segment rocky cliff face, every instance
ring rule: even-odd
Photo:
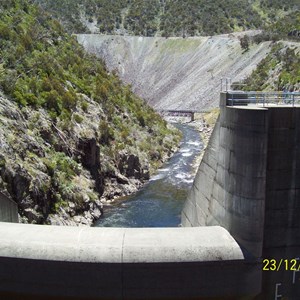
[[[89,99],[89,107],[86,112],[80,111],[83,120],[80,124],[72,120],[73,125],[68,131],[64,131],[61,123],[54,124],[45,109],[34,110],[30,108],[19,109],[17,105],[0,93],[0,189],[18,203],[21,222],[30,223],[45,223],[59,225],[90,225],[101,216],[103,203],[114,198],[134,192],[148,179],[151,166],[151,159],[144,153],[136,150],[135,154],[128,149],[120,152],[118,160],[113,158],[103,151],[100,141],[100,132],[97,125],[103,113],[100,106]],[[168,155],[172,152],[170,147]]]
[[[74,38],[65,32],[58,22],[47,13],[27,0],[0,1],[0,168],[0,190],[17,202],[22,222],[60,224],[90,224],[101,215],[102,202],[137,190],[149,176],[172,151],[173,147],[179,142],[180,136],[176,130],[169,127],[165,121],[141,99],[132,93],[131,88],[123,84],[114,72],[109,73],[103,62],[94,56],[87,54]]]
[[[133,90],[142,97],[152,106],[158,109],[200,109],[218,106],[221,78],[230,78],[232,82],[246,78],[256,67],[259,62],[265,57],[270,50],[270,41],[258,45],[253,44],[247,52],[241,48],[240,39],[246,33],[238,33],[226,35],[209,37],[177,38],[161,38],[118,36],[88,35],[78,35],[78,41],[84,46],[86,50],[95,54],[103,59],[110,70],[116,70],[124,81],[132,84]],[[256,32],[249,32],[249,36]]]
[[[62,152],[55,152],[53,148],[63,151],[71,151],[71,139],[66,137],[52,122],[47,113],[43,110],[36,111],[29,109],[21,110],[1,93],[0,98],[0,135],[1,139],[0,156],[1,168],[0,187],[12,198],[18,203],[21,221],[33,223],[68,224],[90,224],[101,215],[102,206],[97,191],[103,189],[103,183],[98,187],[93,179],[92,173],[84,169],[82,164],[73,160]],[[81,141],[77,146],[75,136],[73,150],[80,149]],[[91,168],[99,168],[95,159],[90,165]],[[54,147],[50,146],[50,140]],[[64,195],[64,199],[58,199]],[[69,193],[68,197],[64,194]]]

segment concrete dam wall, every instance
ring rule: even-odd
[[[277,265],[285,259],[291,260],[299,257],[300,249],[300,220],[299,216],[300,198],[300,154],[299,150],[300,140],[300,107],[276,106],[262,107],[252,106],[226,106],[226,92],[221,95],[221,112],[208,146],[201,163],[192,188],[182,213],[182,226],[222,226],[228,230],[244,250],[245,254],[263,259],[276,259]],[[263,274],[263,295],[261,299],[274,299],[276,292],[276,285],[279,284],[280,291],[277,286],[277,295],[281,294],[289,299],[300,299],[300,285],[294,270],[287,268],[279,268],[276,273],[266,270]]]
[[[210,226],[216,224],[220,224],[229,230],[238,241],[256,257],[260,257],[262,253],[264,214],[264,207],[266,171],[267,143],[267,109],[257,109],[235,108],[222,106],[220,115],[198,171],[191,191],[182,213],[182,226]]]

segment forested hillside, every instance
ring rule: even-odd
[[[25,0],[8,0],[0,2],[0,190],[17,202],[23,222],[62,224],[90,224],[101,215],[102,201],[133,192],[141,185],[172,151],[179,140],[179,134],[168,126],[146,103],[131,92],[131,87],[122,84],[116,74],[108,72],[104,64],[95,57],[87,54],[74,38],[66,33],[61,25],[43,10]]]
[[[249,77],[242,81],[242,85],[237,84],[237,88],[249,91],[296,91],[300,91],[300,51],[299,44],[277,42],[273,45],[270,52],[258,65]]]
[[[299,2],[295,0],[279,1],[281,0],[225,0],[210,1],[208,0],[188,0],[184,1],[180,0],[132,0],[128,1],[124,0],[35,0],[43,7],[51,11],[54,15],[60,19],[70,32],[81,33],[87,33],[91,30],[106,34],[117,34],[151,36],[180,36],[182,37],[200,35],[212,35],[252,29],[257,29],[268,28],[273,24],[280,21],[285,22],[285,17],[289,14],[289,20],[294,18],[294,13],[299,10]],[[278,26],[276,30],[281,31],[282,27]]]

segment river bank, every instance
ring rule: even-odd
[[[195,159],[193,165],[194,170],[195,174],[196,172],[204,154],[205,150],[207,146],[215,124],[219,115],[219,108],[215,108],[205,113],[201,113],[197,114],[197,118],[193,121],[192,120],[191,122],[189,117],[179,117],[175,116],[169,117],[165,117],[168,122],[175,123],[185,124],[194,128],[199,132],[201,139],[203,143],[203,149],[200,154],[199,156],[195,157]]]
[[[115,120],[118,126],[108,120],[98,103],[87,97],[81,99],[85,104],[84,109],[78,104],[76,112],[70,116],[71,120],[53,119],[45,109],[28,107],[20,109],[17,104],[9,99],[0,90],[0,191],[7,197],[17,203],[20,223],[76,226],[93,224],[102,215],[104,199],[109,199],[132,193],[138,190],[143,184],[149,180],[151,172],[156,169],[173,154],[180,139],[178,131],[173,129],[151,109],[152,118],[151,126],[141,119],[142,125],[134,123],[129,113],[119,113],[118,119],[126,120],[121,123]],[[122,127],[121,131],[116,127]],[[130,123],[132,128],[128,129]]]
[[[51,219],[53,224],[57,225],[80,226],[78,225],[92,226],[121,226],[130,227],[139,226],[152,227],[157,225],[156,221],[136,221],[135,218],[140,219],[145,213],[145,206],[150,207],[150,211],[160,211],[161,218],[165,220],[164,222],[157,222],[162,226],[178,226],[180,212],[188,191],[192,183],[203,155],[213,129],[214,121],[209,120],[216,114],[206,113],[201,114],[199,118],[192,122],[187,118],[177,117],[168,117],[167,121],[172,124],[180,124],[176,126],[186,126],[193,129],[193,135],[187,139],[183,136],[183,142],[177,147],[173,147],[170,152],[161,159],[163,167],[158,169],[157,173],[147,179],[143,178],[128,178],[120,174],[114,178],[110,178],[106,182],[105,192],[100,199],[95,200],[93,204],[87,203],[89,206],[83,214],[69,218],[70,214],[74,214],[74,207],[71,203],[66,207],[60,207],[60,214]],[[152,203],[147,200],[137,199],[141,197],[145,198],[153,198],[153,192],[158,193],[154,198],[168,199],[167,203],[162,204]],[[134,169],[139,162],[133,155],[130,159],[129,168]],[[178,158],[183,165],[184,171],[175,163],[175,167],[172,167],[173,162]],[[130,209],[137,204],[141,206],[134,213],[130,213]],[[188,151],[193,147],[196,152],[192,154]],[[155,188],[148,187],[155,182]],[[177,173],[171,173],[174,168]],[[170,202],[175,198],[174,204]],[[163,179],[167,177],[167,182]]]
[[[114,202],[136,193],[144,187],[151,179],[148,159],[142,161],[140,155],[131,154],[124,152],[120,152],[119,154],[126,168],[126,175],[121,174],[120,169],[114,171],[114,173],[104,179],[104,191],[100,199],[95,199],[92,203],[88,201],[85,210],[80,215],[76,215],[75,206],[72,202],[68,202],[68,204],[60,208],[58,213],[50,217],[51,225],[66,226],[91,226],[99,220],[105,212],[106,208],[111,206]],[[175,145],[166,153],[160,157],[160,164],[162,165],[169,160],[178,149],[177,145]]]
[[[194,121],[189,123],[191,127],[192,126],[198,130],[202,139],[204,146],[203,150],[200,155],[195,161],[195,168],[198,168],[205,152],[205,150],[207,146],[211,135],[218,117],[219,115],[219,108],[214,108],[209,112],[200,114],[200,117]]]
[[[160,210],[160,213],[166,221],[162,222],[157,222],[162,226],[178,226],[180,212],[188,191],[192,183],[210,137],[218,112],[201,114],[199,118],[192,122],[187,119],[180,117],[168,117],[167,121],[172,124],[179,124],[188,128],[193,128],[193,138],[185,140],[186,136],[183,137],[183,141],[179,147],[173,147],[170,152],[161,159],[163,167],[159,169],[155,175],[143,180],[135,178],[127,178],[119,173],[118,178],[111,178],[106,183],[105,192],[100,199],[95,201],[81,216],[74,216],[72,219],[68,217],[71,212],[72,215],[72,204],[65,208],[60,209],[60,216],[51,221],[57,225],[61,225],[76,226],[80,225],[95,226],[119,226],[130,227],[139,226],[152,227],[157,225],[156,221],[136,221],[135,218],[141,218],[145,213],[145,206],[152,207],[150,211]],[[168,204],[159,205],[138,198],[146,194],[152,198],[152,192],[159,194],[153,198],[178,198],[172,205],[170,200]],[[175,174],[171,174],[170,169],[173,162],[179,156],[182,160],[184,167],[188,166],[189,170],[182,171],[175,162],[175,170],[180,170]],[[141,206],[134,213],[130,213],[130,209],[137,204]],[[135,156],[131,160],[130,169],[134,167]],[[194,145],[196,153],[191,154],[189,151]],[[155,189],[148,187],[155,182]],[[168,177],[167,183],[163,179]],[[164,195],[166,190],[169,196]],[[199,145],[202,149],[197,149]],[[185,163],[183,160],[189,160]]]
[[[95,224],[95,226],[102,227],[177,227],[180,223],[180,214],[188,192],[192,185],[197,169],[196,162],[203,148],[203,144],[198,130],[195,126],[195,124],[176,124],[176,127],[180,129],[183,133],[183,137],[179,149],[157,172],[139,191],[129,196],[116,199],[104,207],[103,215]],[[169,119],[167,121],[175,121]]]

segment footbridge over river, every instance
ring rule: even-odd
[[[296,100],[293,105],[284,103],[253,103],[250,96],[243,93],[222,93],[220,104],[221,112],[206,150],[182,213],[182,228],[87,228],[44,226],[9,223],[0,223],[0,299],[11,299],[285,299],[300,299],[300,287],[298,258],[300,254],[300,148],[300,108]],[[13,208],[5,204],[7,199],[0,197],[0,210]],[[294,258],[296,262],[296,270],[289,264]],[[274,261],[269,263],[265,259],[274,259],[277,265],[274,269]],[[237,101],[232,103],[234,97]]]
[[[208,112],[211,110],[201,110],[183,109],[175,109],[173,110],[158,110],[158,111],[162,116],[183,117],[189,117],[192,123],[195,119],[195,116],[206,112]]]

